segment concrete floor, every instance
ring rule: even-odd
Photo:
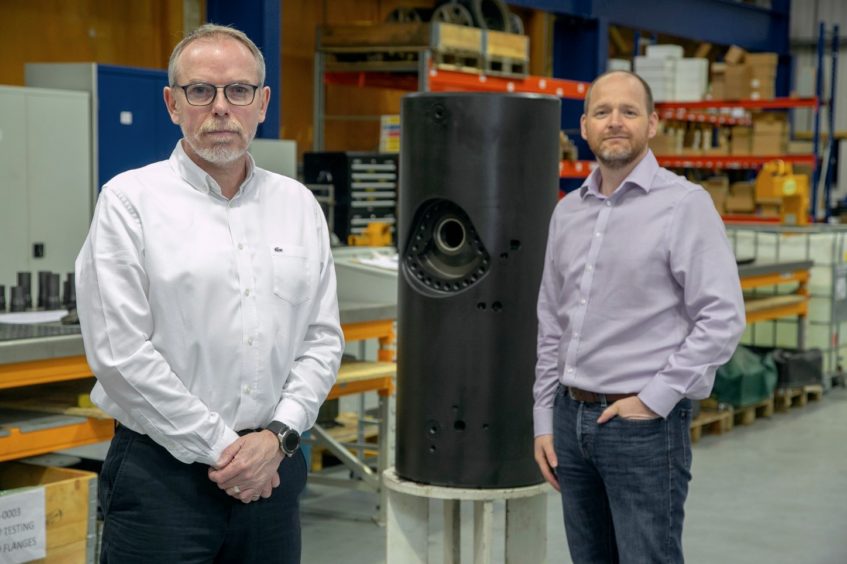
[[[690,564],[847,564],[847,390],[838,387],[820,401],[757,421],[748,427],[738,427],[723,436],[705,435],[694,448],[693,478],[688,502],[684,538],[686,561]],[[377,564],[385,562],[385,530],[368,520],[377,503],[376,495],[310,485],[303,500],[303,563],[311,564],[342,562],[350,564]],[[570,563],[566,548],[559,501],[554,491],[548,498],[548,562]],[[439,519],[433,517],[430,552],[431,562],[441,562]],[[463,530],[463,561],[470,562],[471,528]],[[495,562],[502,562],[502,546],[495,546]],[[502,506],[494,519],[499,519],[502,544]],[[463,508],[463,515],[470,515],[470,506]],[[438,515],[438,507],[433,501],[432,512]]]

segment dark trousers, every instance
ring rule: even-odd
[[[136,433],[123,426],[118,426],[99,478],[99,500],[104,518],[100,564],[240,563],[300,563],[301,535],[299,515],[299,497],[306,483],[306,463],[300,451],[293,457],[284,459],[279,468],[280,484],[269,498],[246,504],[229,496],[207,477],[208,466],[200,464],[182,464],[147,436]]]
[[[679,564],[683,563],[682,536],[684,505],[690,480],[691,456],[689,428],[691,416],[690,400],[682,400],[665,419],[627,420],[618,416],[600,426],[595,422],[607,405],[600,403],[584,403],[571,399],[564,388],[557,393],[554,415],[554,447],[558,460],[557,475],[561,488],[565,526],[570,553],[574,564]]]

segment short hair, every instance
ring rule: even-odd
[[[253,41],[243,32],[233,27],[207,23],[195,29],[182,39],[174,48],[169,58],[168,71],[168,82],[170,86],[175,86],[178,59],[187,46],[197,40],[216,38],[230,38],[240,42],[247,47],[254,57],[257,65],[259,86],[264,85],[266,70],[264,57]]]
[[[652,91],[648,83],[636,73],[626,70],[609,70],[596,77],[589,87],[584,100],[584,106],[583,113],[587,115],[589,106],[591,92],[595,84],[601,79],[609,75],[616,73],[621,73],[636,78],[642,86],[644,90],[647,104],[647,113],[652,114],[655,110],[655,106]]]

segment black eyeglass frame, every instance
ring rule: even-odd
[[[176,84],[172,87],[177,87],[183,90],[184,94],[189,105],[201,107],[211,105],[217,97],[217,92],[223,90],[225,98],[229,104],[241,107],[248,106],[255,101],[256,92],[264,85],[257,85],[239,82],[230,83],[221,86],[203,82],[196,82],[183,85]],[[210,86],[215,89],[215,93],[207,103],[195,103],[190,100],[188,93],[187,88],[194,86],[202,86]],[[228,89],[233,86],[246,87],[252,88],[252,95],[247,103],[238,103],[233,101],[228,93]]]

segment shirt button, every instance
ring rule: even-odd
[[[238,246],[238,248],[239,250],[243,250],[243,244],[239,243]]]
[[[592,271],[593,270],[593,266],[589,264],[586,268],[588,271]]]
[[[251,336],[249,339],[248,337],[247,344],[250,346],[252,346],[254,342],[254,340]]]
[[[251,296],[250,295],[250,289],[246,289],[244,292],[244,295],[247,297]]]
[[[249,385],[245,385],[243,388],[243,393],[249,395],[251,391],[251,389]]]
[[[579,332],[575,332],[573,335],[574,338],[577,339],[580,337],[580,333]]]
[[[567,371],[572,374],[573,372],[574,374],[574,368],[572,367],[568,367]]]
[[[611,207],[612,205],[611,201],[607,200],[605,203],[605,204],[607,207]]]
[[[582,305],[585,305],[587,302],[587,300],[585,299],[581,299],[579,303]]]
[[[601,232],[597,231],[599,232],[595,232],[595,237],[599,237],[601,236]]]

